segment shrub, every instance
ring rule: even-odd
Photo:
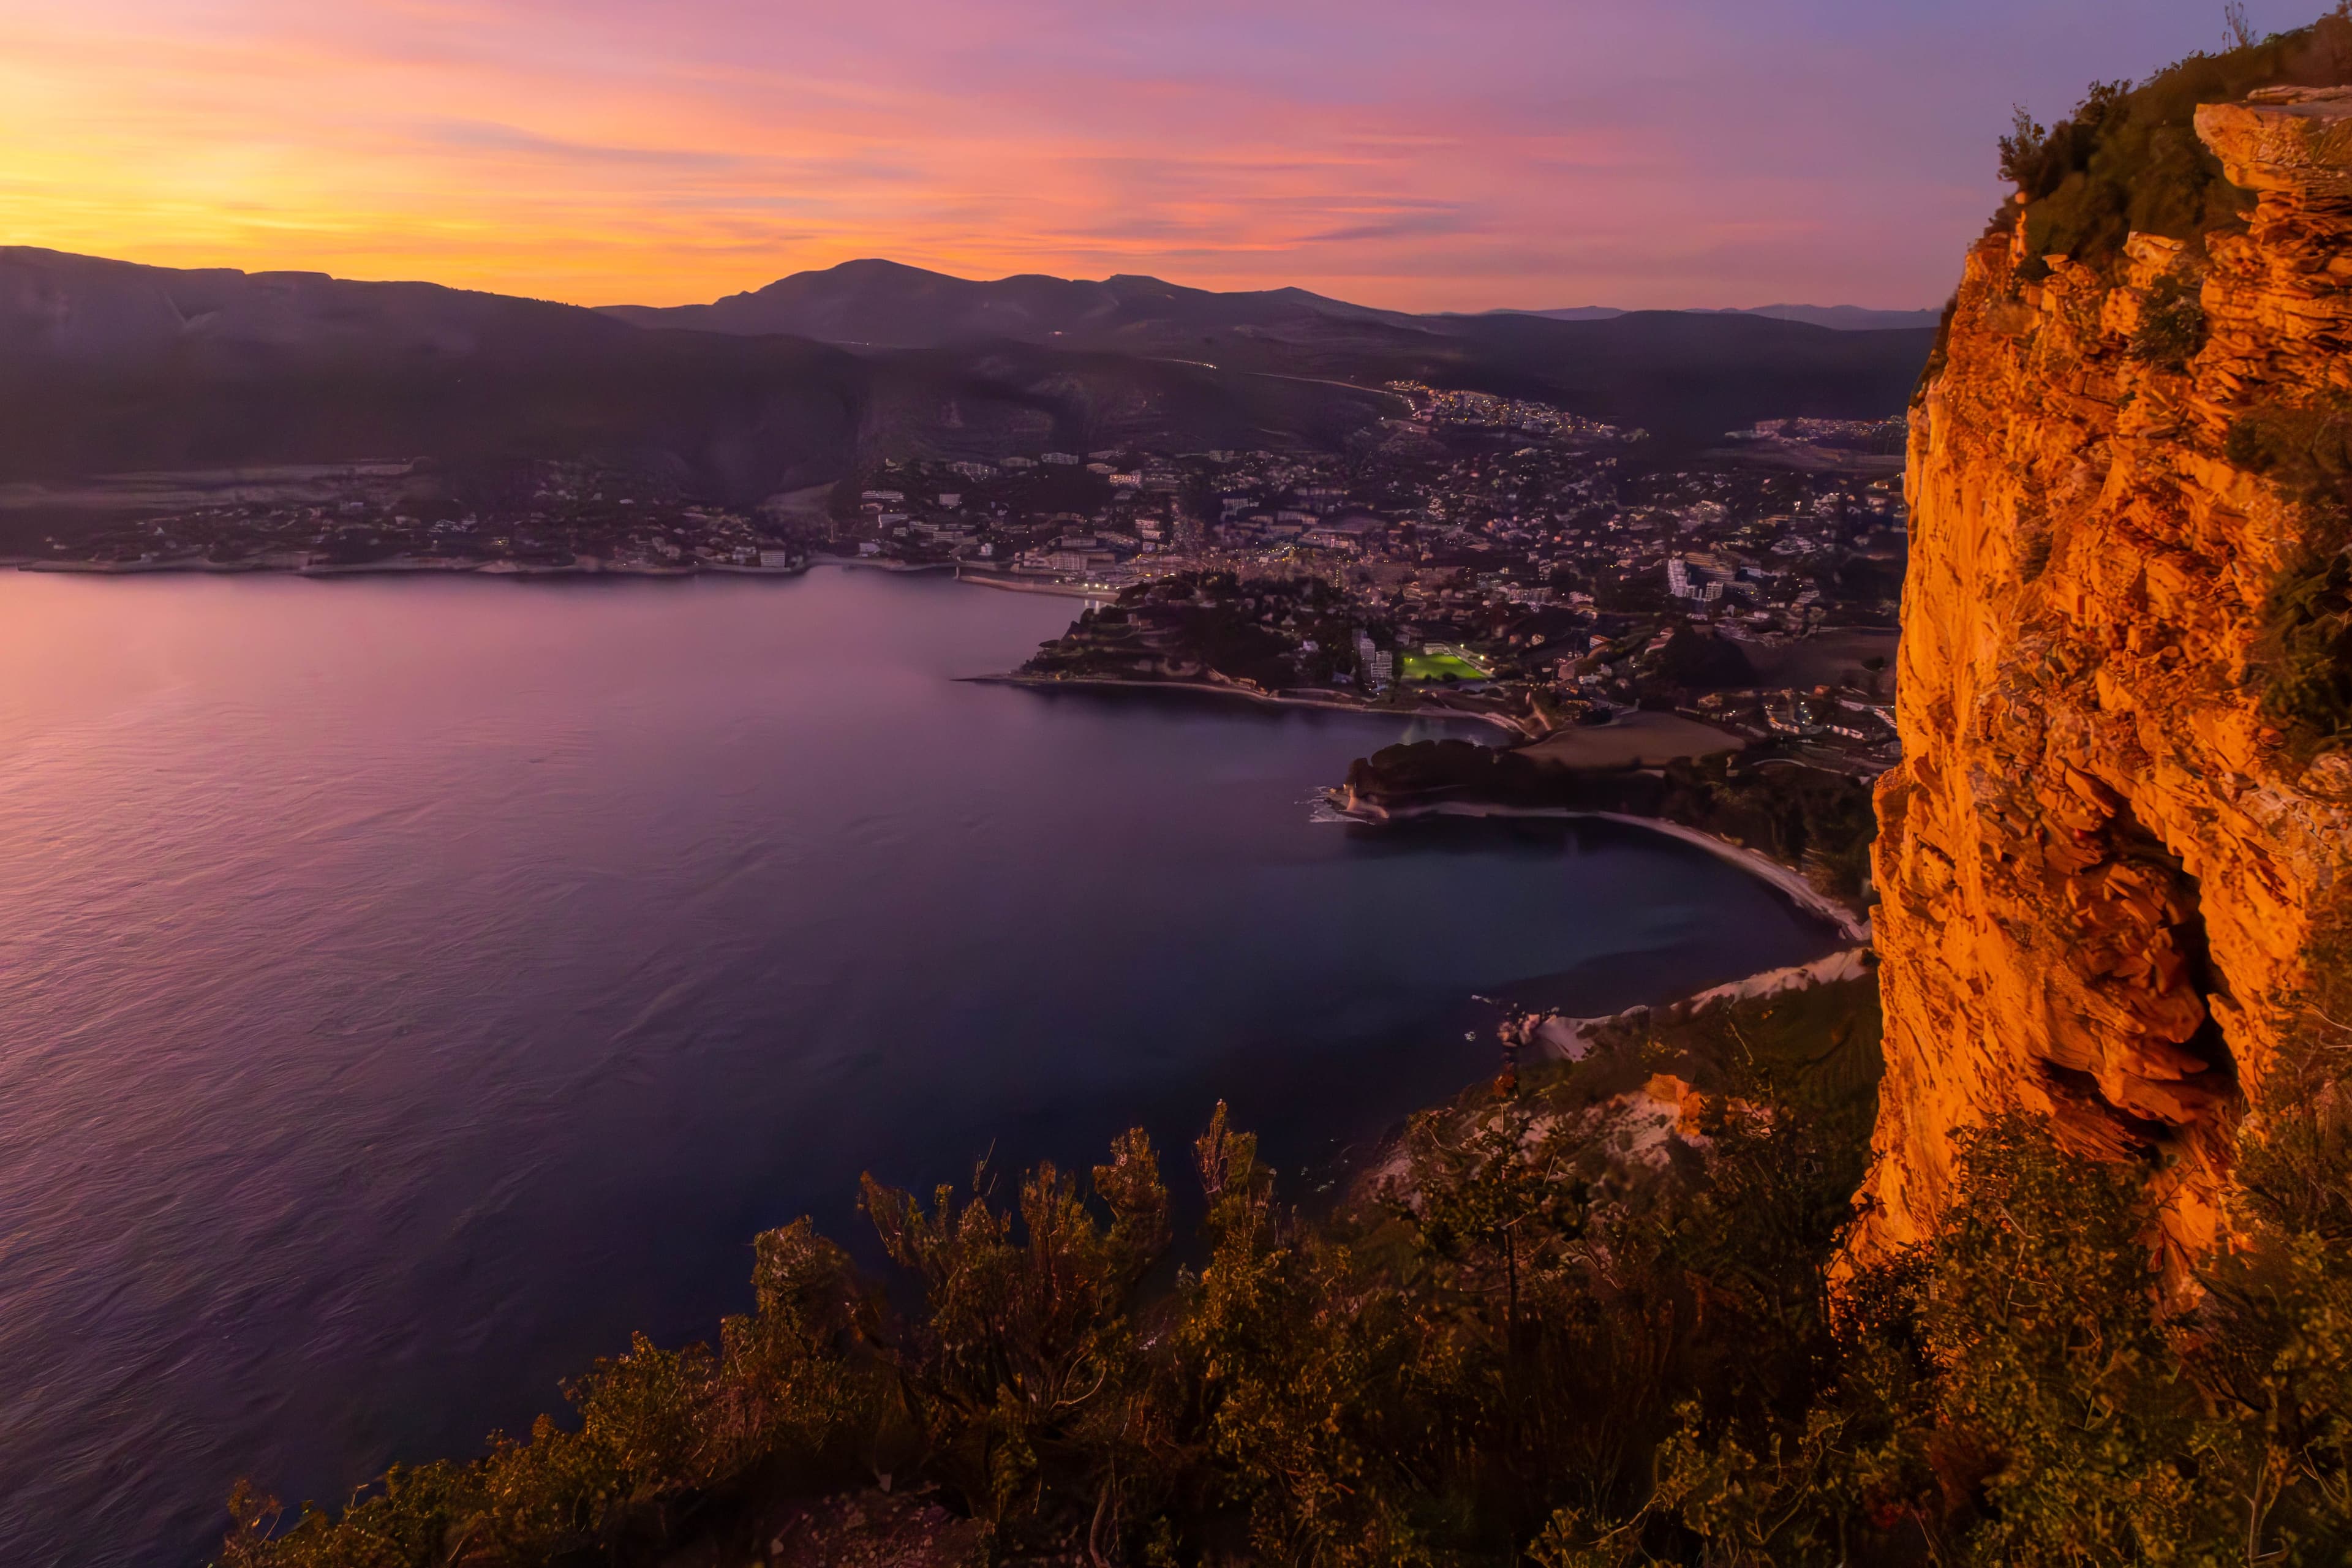
[[[1776,1095],[1769,1060],[1711,1093],[1695,1153],[1637,1183],[1593,1159],[1559,1100],[1509,1089],[1414,1125],[1386,1204],[1312,1226],[1276,1201],[1272,1173],[1221,1108],[1193,1150],[1205,1203],[1205,1262],[1155,1302],[1140,1294],[1167,1238],[1166,1199],[1149,1142],[1129,1133],[1087,1184],[1040,1167],[1007,1213],[981,1192],[932,1204],[868,1183],[866,1203],[892,1257],[924,1282],[921,1311],[900,1325],[805,1220],[761,1238],[755,1314],[729,1323],[719,1354],[637,1343],[572,1388],[576,1425],[545,1421],[476,1461],[395,1470],[336,1520],[311,1510],[282,1533],[274,1503],[240,1486],[221,1560],[234,1568],[341,1568],[711,1561],[731,1503],[843,1485],[851,1458],[898,1443],[898,1475],[936,1481],[992,1528],[995,1549],[1092,1561],[1540,1564],[1552,1568],[1667,1563],[2340,1563],[2352,1545],[2352,1119],[2332,1089],[2285,1083],[2248,1131],[2236,1247],[2208,1269],[2202,1299],[2167,1316],[2155,1292],[2145,1167],[2068,1154],[2038,1124],[2013,1118],[1962,1138],[1952,1205],[1931,1243],[1831,1286],[1861,1152],[1853,1131]]]
[[[2124,82],[2094,83],[2070,116],[2045,129],[2020,108],[2010,134],[2000,140],[2000,172],[2023,195],[2030,277],[2039,273],[2042,257],[2058,252],[2095,267],[2114,261],[2130,232],[2147,232],[2200,245],[2206,233],[2242,225],[2253,198],[2225,180],[2220,163],[2194,135],[2194,110],[2201,103],[2233,100],[2258,88],[2277,85],[2338,85],[2352,80],[2352,21],[2339,8],[2307,27],[2180,60],[2135,87]],[[2017,222],[2014,205],[2006,205],[1997,223]]]
[[[913,1196],[865,1178],[863,1203],[893,1261],[922,1279],[927,1312],[894,1346],[892,1359],[926,1439],[925,1468],[950,1484],[969,1510],[1000,1538],[1088,1517],[1096,1536],[1119,1529],[1125,1489],[1148,1468],[1156,1426],[1145,1401],[1149,1374],[1129,1317],[1139,1286],[1168,1245],[1167,1195],[1149,1139],[1137,1130],[1115,1142],[1110,1162],[1093,1170],[1091,1189],[1104,1214],[1049,1163],[1022,1182],[1016,1215],[992,1208],[979,1190],[959,1206],[950,1188],[941,1187],[929,1214]]]
[[[2064,1563],[2161,1561],[2191,1539],[2228,1539],[2219,1500],[2199,1492],[2189,1459],[2200,1408],[2157,1316],[2140,1170],[2062,1152],[2039,1127],[2010,1120],[1961,1140],[1959,1194],[1935,1243],[1921,1312],[1924,1345],[1936,1374],[1940,1479],[1980,1512],[1971,1543],[1988,1560]]]
[[[2224,446],[2229,460],[2273,482],[2302,511],[2305,533],[2299,557],[2273,583],[2264,602],[2257,674],[2263,712],[2306,751],[2352,739],[2352,563],[2345,553],[2352,539],[2352,399],[2336,395],[2305,405],[2264,404],[2233,420]]]
[[[2140,324],[2131,338],[2128,353],[2142,363],[2178,373],[2185,371],[2189,362],[2205,344],[2208,325],[2200,297],[2200,288],[2196,277],[2178,270],[2158,279],[2143,306]]]

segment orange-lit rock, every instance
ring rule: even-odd
[[[2262,202],[2249,233],[2215,239],[2200,295],[2210,336],[2184,371],[2142,362],[2130,349],[2162,278],[2196,262],[2179,242],[2135,235],[2116,279],[2053,258],[2046,280],[2022,281],[2018,240],[1982,241],[1969,258],[1945,363],[1916,408],[1908,458],[1913,549],[1905,601],[1899,720],[1907,760],[1878,786],[1877,923],[1888,1058],[1859,1252],[1866,1256],[1931,1229],[1948,1190],[1954,1130],[2020,1106],[2047,1117],[2074,1145],[2149,1162],[2172,1239],[2191,1251],[2213,1241],[2239,1117],[2310,1019],[2310,961],[2352,857],[2352,762],[2337,753],[2300,761],[2264,723],[2248,684],[2264,595],[2303,541],[2305,521],[2285,495],[2224,456],[2231,422],[2257,402],[2302,402],[2352,384],[2352,96],[2339,91],[2200,110],[2199,132]]]

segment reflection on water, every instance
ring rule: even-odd
[[[682,1341],[746,1304],[750,1235],[803,1211],[848,1237],[857,1172],[919,1184],[965,1174],[975,1154],[1085,1161],[1130,1121],[1172,1146],[1224,1095],[1293,1172],[1493,1066],[1491,1047],[1462,1040],[1468,994],[1541,990],[1592,1011],[1822,952],[1822,932],[1707,856],[1621,830],[1512,826],[1386,838],[1311,823],[1300,799],[1402,725],[1227,705],[1073,700],[949,679],[1006,668],[1066,623],[1068,603],[855,572],[792,581],[648,584],[0,578],[0,1535],[12,1563],[193,1562],[216,1534],[226,1485],[244,1470],[287,1497],[334,1498],[391,1459],[463,1450],[552,1405],[556,1379],[642,1329]]]

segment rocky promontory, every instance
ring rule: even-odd
[[[1572,767],[1519,751],[1449,739],[1396,744],[1353,762],[1342,785],[1329,792],[1330,805],[1342,815],[1365,823],[1391,823],[1433,816],[1584,816],[1633,819],[1702,837],[1788,875],[1785,886],[1855,931],[1869,897],[1868,861],[1873,828],[1869,786],[1848,775],[1807,764],[1768,745],[1742,752],[1678,759],[1660,766]]]
[[[1882,1253],[1929,1232],[1953,1188],[1956,1131],[2020,1109],[2047,1119],[2068,1146],[2145,1165],[2179,1257],[2193,1256],[2224,1234],[2237,1130],[2245,1117],[2319,1090],[2343,1042],[2343,952],[2352,924],[2352,702],[2345,462],[2352,415],[2352,89],[2284,87],[2194,109],[2194,126],[2143,131],[2161,100],[2093,97],[2073,123],[2012,160],[2029,168],[2011,219],[1975,247],[1910,426],[1912,550],[1904,602],[1899,720],[1905,761],[1879,783],[1875,869],[1888,1057],[1861,1252]]]

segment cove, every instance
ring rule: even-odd
[[[803,1212],[850,1242],[858,1173],[917,1187],[1044,1159],[1090,1165],[1117,1130],[1147,1126],[1179,1191],[1185,1145],[1223,1097],[1305,1197],[1339,1153],[1496,1067],[1475,994],[1601,1012],[1825,952],[1834,936],[1756,880],[1690,847],[1610,824],[1441,824],[1381,834],[1313,821],[1307,796],[1407,727],[1355,716],[1039,692],[956,679],[1008,668],[1066,624],[1075,604],[876,573],[823,570],[799,580],[654,583],[0,577],[0,1539],[26,1564],[200,1562],[239,1473],[288,1498],[334,1500],[389,1462],[464,1453],[559,1405],[556,1383],[643,1330],[667,1343],[704,1337],[747,1303],[751,1236]]]

